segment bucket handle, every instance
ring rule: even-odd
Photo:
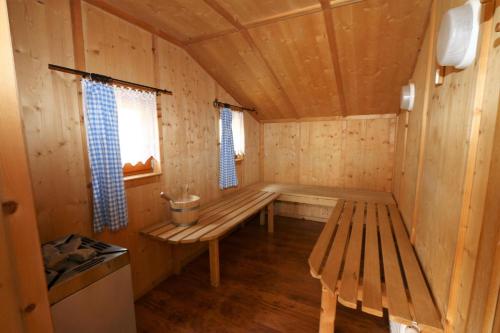
[[[170,201],[172,200],[165,192],[161,192],[160,195],[160,197],[166,200],[166,201]]]

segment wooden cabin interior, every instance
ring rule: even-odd
[[[500,313],[500,1],[495,0],[0,0],[0,295],[0,332],[350,332],[413,332],[500,333]]]

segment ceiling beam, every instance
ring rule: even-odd
[[[82,0],[110,14],[118,17],[149,32],[154,35],[181,48],[202,68],[209,74],[212,79],[231,95],[235,99],[238,104],[243,105],[236,95],[239,95],[230,89],[229,85],[214,77],[212,73],[208,69],[189,48],[188,46],[178,39],[172,36],[160,29],[153,26],[146,22],[136,18],[129,14],[109,4],[102,0]],[[251,116],[258,120],[257,115],[258,112],[250,112]],[[250,106],[254,108],[254,105]]]
[[[340,104],[341,114],[342,116],[346,116],[348,114],[345,96],[344,85],[343,83],[338,54],[338,50],[332,14],[332,7],[329,0],[320,0],[321,8],[322,6],[326,31],[329,44],[329,48],[335,77]]]
[[[292,113],[294,117],[298,117],[298,114],[295,108],[288,95],[285,91],[275,72],[268,61],[264,56],[262,52],[258,47],[253,39],[245,27],[230,13],[217,2],[217,0],[205,0],[203,1],[227,21],[236,29],[241,33],[250,46],[256,53],[265,66],[273,82],[284,98],[287,105],[287,109]]]
[[[86,2],[102,10],[111,14],[140,27],[145,30],[162,38],[180,47],[184,47],[184,45],[181,41],[174,37],[166,33],[160,29],[144,21],[138,19],[129,13],[125,12],[118,8],[111,5],[105,1],[101,0],[83,0]]]
[[[321,4],[312,5],[292,10],[280,13],[256,20],[243,24],[240,23],[240,26],[245,29],[251,29],[282,21],[284,21],[298,17],[312,14],[323,11]],[[203,35],[191,38],[185,42],[187,44],[192,44],[223,36],[237,31],[237,29],[229,29],[225,31],[222,31],[207,35]],[[364,1],[366,0],[332,0],[330,3],[330,8],[336,8]]]

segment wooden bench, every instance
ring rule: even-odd
[[[219,239],[225,235],[252,215],[260,211],[260,225],[265,224],[265,209],[267,206],[268,218],[268,233],[274,232],[274,215],[273,202],[280,194],[262,191],[257,191],[249,189],[223,198],[207,205],[201,208],[200,217],[199,221],[196,225],[185,227],[180,227],[176,226],[169,221],[157,224],[149,227],[141,231],[142,234],[160,241],[167,242],[171,244],[182,244],[200,242],[208,242],[209,248],[209,256],[211,284],[217,287],[220,283],[219,252]],[[178,258],[174,258],[175,272],[180,273],[180,262]]]
[[[397,207],[393,204],[359,202],[339,200],[317,241],[309,258],[310,271],[313,276],[321,280],[322,286],[322,293],[320,323],[320,332],[333,332],[337,301],[347,307],[356,309],[359,301],[363,312],[382,317],[384,308],[388,309],[389,319],[398,323],[417,326],[424,332],[442,332],[439,313],[434,303]]]

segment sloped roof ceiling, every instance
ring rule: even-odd
[[[90,3],[127,19],[183,47],[242,105],[257,108],[259,119],[272,119],[394,113],[398,112],[400,87],[407,82],[411,75],[424,32],[431,5],[431,0],[215,0],[86,0]]]

